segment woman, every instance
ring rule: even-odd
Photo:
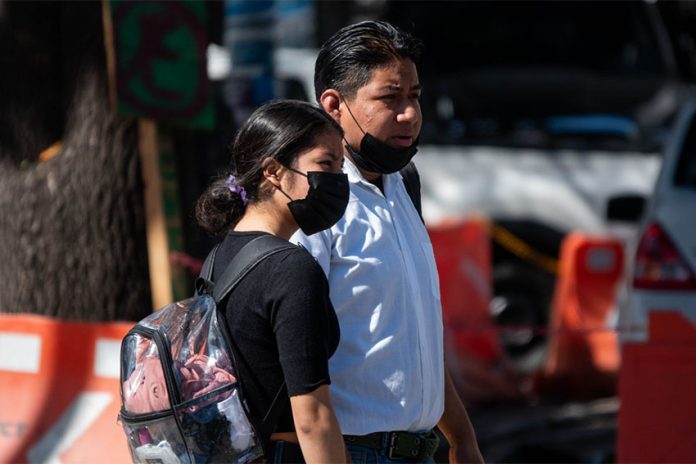
[[[242,387],[251,413],[260,423],[277,394],[281,396],[283,412],[271,437],[261,437],[267,444],[267,458],[273,462],[294,461],[304,458],[306,462],[344,462],[346,458],[342,436],[329,397],[328,359],[337,348],[339,337],[338,322],[329,298],[328,284],[322,269],[304,249],[296,248],[273,255],[261,262],[230,294],[224,312],[227,326],[235,345],[233,349],[242,381]],[[227,264],[246,243],[263,234],[271,234],[287,240],[299,228],[309,234],[331,227],[344,213],[349,193],[347,177],[342,173],[342,129],[322,111],[306,103],[293,101],[279,101],[264,105],[254,112],[235,137],[232,147],[232,172],[228,177],[215,181],[198,200],[196,214],[199,223],[211,233],[227,233],[216,255],[212,280],[219,278]],[[288,392],[282,390],[283,381]]]

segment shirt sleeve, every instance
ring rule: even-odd
[[[329,273],[332,245],[331,234],[331,230],[329,229],[307,236],[300,229],[290,238],[290,242],[294,243],[303,247],[312,255],[319,264],[327,277],[328,279]]]
[[[290,396],[309,393],[321,385],[330,383],[328,364],[332,333],[336,337],[337,328],[331,326],[330,312],[334,312],[330,302],[327,280],[321,269],[304,250],[298,250],[286,257],[276,271],[279,275],[273,281],[283,282],[282,289],[273,299],[273,306],[271,310],[271,322],[278,346],[279,358]]]

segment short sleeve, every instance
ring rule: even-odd
[[[282,283],[279,294],[272,298],[271,324],[276,337],[279,356],[289,395],[292,396],[309,393],[321,385],[330,383],[328,364],[329,357],[337,338],[338,327],[329,298],[328,282],[321,269],[306,250],[299,249],[286,256],[274,272],[278,274],[271,281]]]

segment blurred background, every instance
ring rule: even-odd
[[[313,68],[318,46],[342,26],[366,19],[388,20],[422,38],[426,48],[419,70],[424,121],[416,163],[421,175],[424,219],[431,236],[440,273],[448,364],[471,415],[485,459],[492,462],[627,462],[648,430],[627,427],[617,457],[618,427],[621,409],[622,341],[647,342],[648,309],[673,309],[696,319],[696,245],[687,232],[656,233],[649,218],[657,203],[653,194],[668,155],[679,159],[680,191],[696,188],[696,149],[689,111],[696,81],[696,1],[498,1],[288,0],[39,2],[0,0],[0,316],[0,390],[18,388],[1,374],[12,353],[6,333],[13,333],[11,316],[40,315],[62,322],[93,324],[138,320],[161,306],[189,296],[204,257],[219,237],[209,237],[194,223],[194,203],[211,179],[228,170],[228,147],[235,130],[258,105],[275,97],[314,101]],[[3,418],[15,431],[0,437],[0,461],[24,461],[34,441],[53,426],[49,418]],[[648,289],[678,294],[645,310],[632,293]],[[692,230],[696,222],[696,200],[691,197],[679,213],[681,230]],[[648,281],[636,279],[636,263],[651,270]],[[694,447],[665,460],[696,459]],[[46,445],[45,458],[60,448]]]

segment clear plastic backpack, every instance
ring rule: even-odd
[[[284,240],[269,235],[257,238],[248,243],[231,262],[216,285],[210,281],[216,248],[208,256],[196,285],[196,295],[189,299],[168,305],[137,323],[123,339],[121,349],[121,392],[122,406],[119,418],[126,435],[133,462],[142,463],[246,463],[264,455],[259,432],[265,423],[258,424],[250,417],[242,392],[227,330],[219,317],[217,306],[253,267],[269,255],[295,246]],[[277,420],[275,401],[264,422]]]

